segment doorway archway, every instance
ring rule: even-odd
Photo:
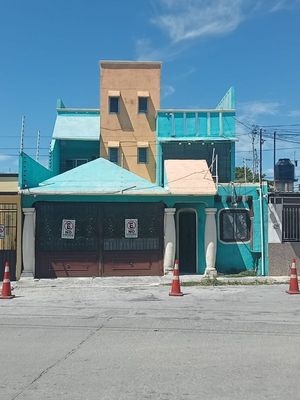
[[[197,221],[197,211],[192,208],[185,208],[177,211],[176,220],[177,224],[177,258],[179,258],[180,266],[180,274],[193,274],[197,273],[197,250],[198,246],[197,239],[198,226]]]

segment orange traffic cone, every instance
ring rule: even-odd
[[[2,290],[1,294],[0,299],[10,299],[15,297],[15,296],[11,294],[10,274],[9,269],[9,265],[7,261],[6,260],[5,267],[5,268],[3,280]]]
[[[287,292],[287,293],[292,294],[300,294],[299,290],[297,274],[296,264],[296,260],[294,258],[292,261],[292,264],[290,268],[291,269],[290,280],[290,284],[289,289]]]
[[[173,271],[173,277],[171,290],[169,294],[171,296],[183,296],[183,294],[181,291],[180,287],[179,272],[179,260],[175,260],[175,263]]]

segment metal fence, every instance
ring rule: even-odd
[[[293,205],[289,206],[285,205],[283,206],[282,217],[282,241],[285,242],[296,242],[300,241],[300,205]]]

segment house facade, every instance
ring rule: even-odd
[[[299,259],[300,255],[300,197],[299,192],[278,191],[278,192],[269,193],[269,198],[268,211],[269,215],[268,220],[268,241],[269,241],[268,245],[270,268],[270,273],[275,276],[284,276],[289,274],[289,267],[292,259]]]
[[[267,190],[265,185],[234,183],[235,155],[235,115],[234,92],[232,87],[215,108],[192,110],[160,109],[160,62],[104,62],[100,63],[101,79],[101,110],[69,109],[59,100],[52,142],[49,168],[43,167],[23,153],[20,157],[20,182],[24,220],[23,236],[30,239],[23,247],[24,273],[39,278],[70,276],[162,275],[172,269],[175,257],[179,257],[181,273],[214,275],[253,271],[260,275],[268,274],[267,251]]]
[[[5,262],[8,261],[10,268],[11,279],[14,280],[19,279],[21,272],[21,267],[22,263],[21,256],[21,229],[22,225],[21,220],[21,198],[18,192],[18,174],[8,173],[0,174],[0,278],[3,278]]]

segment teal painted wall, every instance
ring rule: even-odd
[[[222,118],[223,134],[226,137],[231,138],[234,132],[234,137],[235,135],[235,113],[233,112],[229,112],[227,113],[222,114]]]
[[[203,197],[197,196],[131,196],[127,195],[89,196],[22,196],[22,207],[32,207],[37,201],[93,202],[163,202],[166,207],[175,207],[177,210],[185,208],[191,208],[195,209],[197,213],[198,233],[198,260],[197,273],[203,274],[206,266],[205,259],[204,237],[205,231],[205,208],[217,207],[216,222],[218,236],[216,260],[216,266],[219,273],[236,273],[247,270],[257,270],[257,274],[261,274],[260,210],[259,209],[259,198],[256,185],[246,185],[235,184],[235,191],[237,196],[244,196],[242,200],[237,207],[243,209],[247,209],[252,208],[250,204],[246,202],[246,196],[252,196],[253,212],[253,216],[251,240],[246,243],[222,243],[219,239],[219,214],[221,209],[232,208],[226,201],[227,196],[232,196],[232,187],[229,185],[220,185],[218,191],[220,197],[218,202],[214,196]],[[266,199],[264,199],[264,224],[265,274],[268,274],[267,251],[267,206]],[[266,184],[263,188],[263,194],[267,193]]]
[[[186,111],[160,110],[157,115],[157,136],[159,139],[166,138],[189,138],[196,137],[204,139],[211,139],[209,137],[235,139],[235,111],[214,110],[210,110],[210,112],[198,111]]]
[[[53,139],[52,138],[51,144],[51,148],[49,158],[49,170],[50,168],[53,172],[54,176],[58,175],[60,172],[60,149],[59,140]]]
[[[99,141],[83,140],[67,140],[53,139],[51,143],[51,148],[49,162],[49,167],[54,172],[54,176],[60,174],[66,170],[66,165],[67,160],[82,159],[87,159],[90,161],[99,157],[100,151],[99,147],[100,145]]]
[[[19,157],[19,185],[20,189],[36,187],[41,182],[52,177],[54,175],[52,171],[49,170],[26,154],[22,152]]]
[[[61,173],[67,170],[67,160],[82,159],[86,159],[90,161],[99,157],[100,152],[99,147],[99,141],[69,140],[59,140],[60,153],[59,168]]]
[[[226,202],[226,197],[233,195],[232,186],[219,186],[218,193],[221,197],[221,201],[215,203],[215,207],[218,209],[217,214],[217,230],[219,235],[219,220],[220,210],[231,208],[251,209],[251,204],[247,203],[245,197],[252,196],[252,228],[250,241],[245,243],[222,243],[219,239],[218,242],[216,264],[220,272],[227,273],[235,273],[243,270],[257,270],[258,275],[262,275],[261,248],[261,224],[259,200],[258,185],[251,185],[235,184],[235,192],[236,196],[243,196],[242,202],[238,203],[238,207],[234,207]],[[267,191],[267,187],[264,183],[263,188],[263,213],[264,237],[264,260],[265,268],[264,275],[268,275],[268,256],[267,252],[268,230]]]
[[[235,156],[234,147],[230,141],[202,141],[177,141],[159,142],[158,144],[157,161],[158,159],[157,168],[158,183],[162,186],[162,169],[164,164],[164,160],[169,159],[182,159],[205,160],[207,161],[207,165],[210,166],[212,161],[213,153],[213,149],[215,149],[215,154],[218,154],[218,169],[219,181],[223,183],[232,181],[234,177]],[[213,175],[215,175],[215,169],[216,165],[214,165]]]
[[[230,148],[231,156],[231,181],[235,182],[235,145],[236,147],[235,142],[231,142],[231,150]]]

